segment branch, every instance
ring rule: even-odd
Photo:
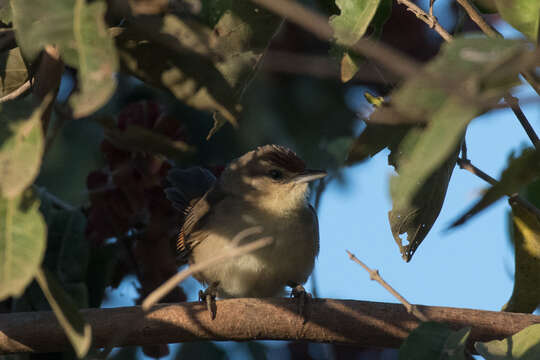
[[[374,270],[370,268],[353,254],[347,250],[346,251],[350,259],[358,264],[366,270],[370,275],[370,279],[378,282],[382,286],[404,305],[408,313],[413,315],[421,321],[429,321],[429,319],[415,306],[411,304],[389,284],[381,277],[377,269]]]
[[[20,86],[16,89],[10,93],[2,97],[0,97],[0,103],[16,99],[17,98],[23,94],[28,90],[31,88],[32,84],[30,80],[28,80],[25,82]]]
[[[435,16],[428,14],[415,4],[411,1],[407,0],[397,0],[397,3],[406,6],[408,11],[410,11],[415,14],[416,17],[427,24],[429,27],[434,29],[445,41],[449,42],[453,40],[453,38],[439,23]],[[430,9],[430,14],[432,11],[432,3]]]
[[[503,37],[497,30],[484,20],[484,19],[480,14],[474,5],[468,0],[456,0],[463,8],[467,13],[473,22],[475,22],[480,29],[489,37]]]
[[[103,347],[113,338],[123,339],[113,345],[119,346],[211,340],[226,341],[267,340],[299,340],[315,342],[328,342],[359,345],[366,347],[398,348],[407,335],[421,323],[400,304],[346,300],[314,299],[310,305],[312,309],[309,321],[305,324],[303,317],[296,313],[296,303],[295,299],[273,298],[260,299],[230,299],[217,301],[218,312],[215,320],[211,320],[204,304],[197,302],[155,305],[147,315],[140,306],[102,309],[87,309],[80,312],[92,326],[94,347]],[[22,352],[50,352],[68,350],[71,346],[52,312],[26,312],[22,313],[0,314],[0,354]],[[525,314],[440,307],[418,306],[430,320],[447,323],[454,329],[472,325],[470,341],[485,341],[507,337],[530,325],[540,323],[540,316]]]
[[[324,41],[333,42],[333,30],[329,24],[328,19],[318,14],[295,1],[291,0],[250,0],[255,3],[299,26]],[[394,73],[403,77],[407,77],[415,74],[420,71],[420,65],[414,60],[400,52],[379,42],[372,41],[366,38],[362,38],[356,43],[348,48],[354,52],[372,59]]]

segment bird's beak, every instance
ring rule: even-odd
[[[292,180],[293,183],[303,183],[310,182],[324,177],[327,175],[327,171],[306,169],[301,173],[294,177]]]

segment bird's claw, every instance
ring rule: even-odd
[[[312,299],[312,295],[306,291],[304,287],[300,284],[292,282],[289,282],[288,286],[292,288],[291,292],[290,297],[295,299],[297,304],[297,313],[304,317],[304,322],[308,321],[308,315],[306,311],[307,306],[308,306]]]
[[[200,290],[198,295],[199,299],[199,302],[203,302],[206,304],[207,310],[210,315],[211,319],[214,320],[216,316],[217,309],[215,300],[217,295],[217,287],[218,283],[213,283],[204,290]]]

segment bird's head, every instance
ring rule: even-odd
[[[307,199],[309,182],[327,176],[325,171],[306,169],[305,163],[291,150],[285,147],[276,145],[265,145],[247,153],[231,162],[222,175],[220,182],[224,190],[232,194],[254,203],[258,206],[275,213],[283,213],[293,210],[299,206],[305,206]]]

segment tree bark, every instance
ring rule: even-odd
[[[208,340],[296,340],[360,345],[365,347],[394,348],[399,347],[402,341],[420,322],[399,304],[346,300],[314,299],[307,307],[309,321],[305,322],[296,312],[296,303],[293,299],[270,298],[266,299],[230,299],[217,301],[217,316],[215,320],[211,320],[204,304],[193,302],[155,305],[146,315],[139,306],[104,309],[82,309],[82,314],[92,326],[94,347],[105,347],[131,345],[143,345]],[[52,312],[28,312],[22,313],[0,314],[0,354],[22,352],[49,352],[66,350],[71,346]],[[453,329],[472,326],[470,341],[485,341],[507,337],[530,325],[540,322],[540,316],[512,313],[441,307],[417,306],[430,320],[447,323]]]

